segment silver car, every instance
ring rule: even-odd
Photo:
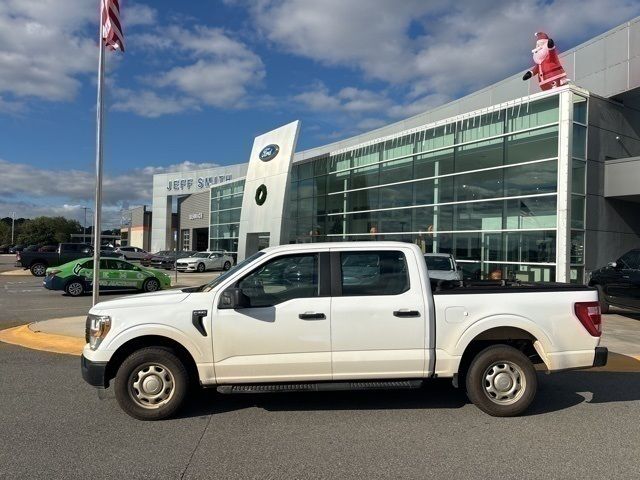
[[[233,257],[226,252],[218,251],[208,251],[206,252],[198,252],[190,257],[179,259],[177,262],[177,270],[185,272],[203,272],[209,270],[228,270],[232,267],[234,262]]]
[[[452,254],[436,253],[428,253],[424,255],[427,266],[429,278],[437,280],[462,280],[462,273],[456,263],[455,259]]]
[[[115,252],[123,255],[125,260],[138,260],[142,258],[147,255],[146,251],[140,248],[131,246],[123,246],[115,249]]]

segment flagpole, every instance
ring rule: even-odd
[[[96,132],[96,173],[95,196],[94,223],[93,231],[94,235],[93,271],[92,306],[98,304],[99,294],[100,255],[101,239],[101,217],[102,195],[103,152],[103,95],[105,63],[105,46],[102,33],[103,26],[101,21],[99,32],[99,68],[98,70]]]

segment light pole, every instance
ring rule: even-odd
[[[12,212],[12,222],[11,239],[11,243],[13,246],[14,241],[14,237],[15,221],[16,211]]]

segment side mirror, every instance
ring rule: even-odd
[[[610,262],[609,261],[608,266],[615,269],[616,267],[617,269],[617,262]]]
[[[239,309],[246,308],[250,306],[250,300],[248,296],[244,294],[240,288],[230,288],[221,293],[218,307],[220,309]]]

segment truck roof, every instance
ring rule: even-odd
[[[311,250],[327,250],[331,248],[350,249],[376,249],[385,248],[383,249],[409,247],[420,249],[417,245],[408,242],[390,241],[351,241],[347,242],[330,242],[312,243],[290,244],[269,247],[262,250],[267,253],[286,251]]]

